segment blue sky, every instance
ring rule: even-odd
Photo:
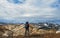
[[[27,21],[32,22],[39,22],[44,21],[42,22],[46,21],[53,20],[56,22],[55,20],[60,20],[60,0],[0,0],[0,22],[8,22],[15,23],[19,23]]]

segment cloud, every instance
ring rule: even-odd
[[[9,2],[15,4],[21,4],[25,2],[25,0],[6,0]]]
[[[56,1],[58,0],[27,0],[23,1],[25,0],[21,1],[24,3],[22,4],[21,2],[20,4],[21,0],[7,0],[9,1],[5,0],[0,0],[0,17],[6,20],[14,20],[19,19],[27,17],[27,18],[31,17],[29,18],[35,17],[33,18],[37,17],[42,18],[40,17],[47,18],[54,18],[58,17],[58,19],[60,15],[59,14],[60,10],[57,14],[56,16],[56,11],[57,13],[58,8],[55,7],[55,4],[57,4],[59,5],[59,9],[60,8],[60,4]],[[56,2],[57,2],[58,3],[56,3]],[[24,20],[25,19],[23,19],[23,20]]]

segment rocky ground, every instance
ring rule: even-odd
[[[25,30],[24,26],[26,25],[22,24],[18,24],[16,25],[12,24],[8,24],[6,25],[0,25],[0,38],[59,38],[60,34],[60,33],[56,33],[56,30],[54,29],[45,30],[43,29],[39,29],[33,25],[31,24],[30,23],[29,32],[30,35],[29,36],[25,36]]]

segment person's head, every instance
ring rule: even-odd
[[[27,24],[29,24],[28,20],[26,23]]]

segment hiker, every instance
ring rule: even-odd
[[[29,22],[26,22],[25,25],[25,35],[27,35],[28,34],[29,36]]]

